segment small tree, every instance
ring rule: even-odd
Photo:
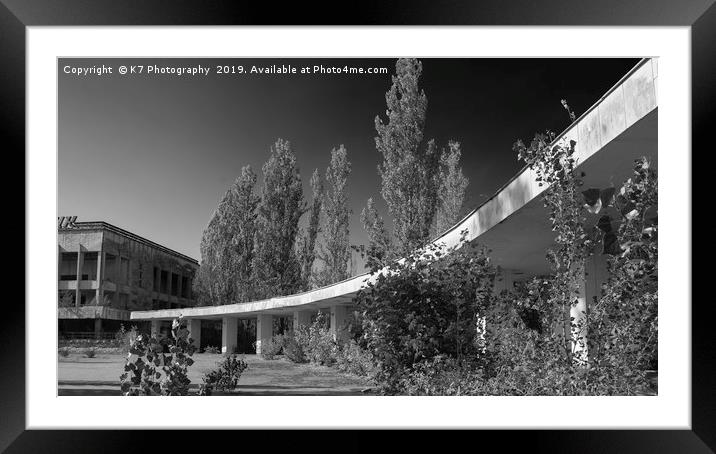
[[[196,349],[186,327],[186,323],[181,317],[172,322],[172,337],[159,339],[145,334],[138,335],[131,344],[124,371],[120,376],[121,382],[120,386],[122,394],[126,396],[149,395],[187,395],[189,388],[188,367],[192,365],[194,361],[191,357]],[[165,349],[169,349],[169,354],[165,353]]]

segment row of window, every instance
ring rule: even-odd
[[[152,289],[157,292],[183,298],[191,298],[191,280],[188,276],[184,276],[164,270],[154,266],[152,277]],[[105,278],[111,281],[132,285],[136,285],[142,288],[146,285],[144,268],[141,262],[137,264],[137,282],[133,283],[131,277],[129,259],[123,257],[117,262],[117,255],[105,254]],[[59,268],[59,281],[72,281],[77,280],[77,253],[62,253]],[[99,256],[97,252],[85,252],[83,256],[83,262],[81,280],[97,280],[97,261]]]

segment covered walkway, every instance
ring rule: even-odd
[[[558,139],[575,140],[578,165],[586,186],[601,188],[620,185],[631,174],[634,160],[647,155],[657,166],[658,82],[658,59],[644,59],[561,134]],[[544,253],[553,243],[554,234],[551,230],[547,213],[539,196],[545,188],[539,186],[532,171],[525,167],[488,200],[476,208],[458,223],[432,242],[446,248],[459,244],[462,231],[467,230],[467,240],[490,247],[493,263],[500,267],[501,274],[496,283],[496,290],[512,287],[515,282],[550,272]],[[189,320],[189,328],[194,339],[201,339],[201,320],[222,319],[222,351],[231,353],[237,344],[239,319],[256,319],[256,351],[260,354],[261,344],[272,338],[273,317],[292,317],[294,326],[307,324],[318,311],[329,313],[331,330],[338,336],[350,313],[353,297],[372,277],[366,273],[329,286],[303,293],[248,303],[166,310],[131,312],[131,320],[148,320],[152,322],[152,331],[158,333],[162,322],[181,316]],[[606,278],[604,257],[596,257],[586,263],[584,284],[579,295],[580,305],[578,311],[585,309],[587,302],[599,294],[600,283]]]

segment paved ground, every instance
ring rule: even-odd
[[[307,364],[295,364],[283,358],[269,361],[253,355],[243,355],[244,359],[248,364],[248,369],[242,374],[238,388],[232,395],[365,395],[364,391],[371,386],[360,378],[343,374],[332,368]],[[120,395],[119,386],[119,376],[123,371],[125,356],[118,354],[99,354],[94,358],[86,358],[78,354],[72,354],[67,357],[59,357],[58,372],[58,395]],[[217,363],[223,359],[222,355],[205,353],[192,356],[195,362],[189,369],[190,393],[196,393],[205,373],[215,368]]]

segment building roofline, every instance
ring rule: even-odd
[[[191,262],[199,266],[199,262],[193,258],[140,236],[111,224],[103,221],[85,221],[83,222],[76,222],[72,224],[72,227],[66,228],[58,228],[58,232],[71,232],[81,230],[105,230],[110,231],[159,250]]]

